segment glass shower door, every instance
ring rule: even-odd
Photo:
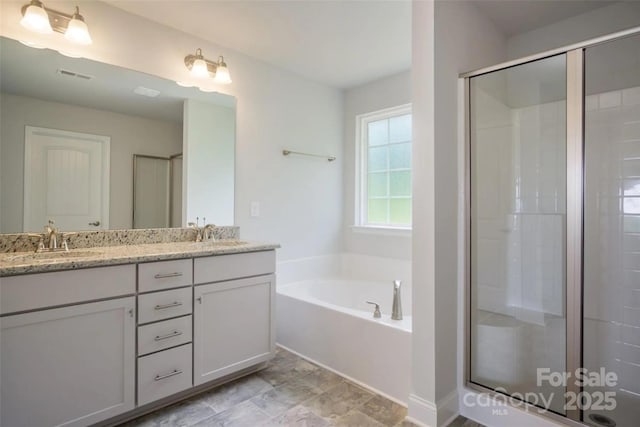
[[[611,420],[619,427],[634,427],[640,424],[640,36],[633,36],[585,49],[585,179],[584,214],[583,365],[591,372],[606,372],[615,374],[617,379],[604,384],[587,385],[582,389],[594,402],[583,412],[583,421],[596,426],[611,425]],[[612,398],[598,404],[596,399],[606,394]]]
[[[567,102],[567,58],[563,54],[473,77],[469,80],[471,237],[470,242],[471,272],[470,381],[508,395],[516,396],[530,403],[564,415],[564,386],[540,380],[540,369],[561,373],[566,371],[567,347],[566,333],[567,319],[566,311],[567,131],[566,118]]]

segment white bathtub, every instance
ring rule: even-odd
[[[390,320],[393,292],[392,282],[378,282],[341,279],[324,279],[320,280],[306,280],[279,287],[277,291],[277,340],[280,345],[402,404],[407,405],[410,389],[411,333],[411,295],[409,287],[402,289],[403,321]],[[373,319],[373,306],[366,304],[366,300],[380,303],[382,312],[382,319]]]

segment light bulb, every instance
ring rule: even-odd
[[[216,83],[224,84],[228,84],[232,82],[229,71],[224,60],[222,56],[221,56],[218,61],[216,69],[216,73],[214,79]]]
[[[92,43],[92,40],[90,35],[86,24],[83,17],[79,13],[77,6],[76,11],[72,18],[69,22],[66,30],[64,35],[66,39],[72,42],[83,45],[88,45]]]
[[[37,0],[32,0],[31,2],[24,12],[24,14],[20,22],[22,26],[30,30],[31,31],[43,34],[49,34],[54,33],[50,23],[48,15],[41,2]]]
[[[209,74],[207,65],[204,59],[198,58],[199,59],[195,59],[192,66],[191,73],[193,76],[202,78],[205,77],[209,77]]]

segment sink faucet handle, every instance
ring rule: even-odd
[[[36,252],[40,252],[44,250],[45,246],[44,241],[45,235],[41,233],[28,233],[27,236],[29,237],[38,238],[39,240],[37,245]]]
[[[373,317],[376,318],[381,318],[381,316],[380,305],[377,303],[369,301],[364,301],[368,304],[374,305],[374,312]]]
[[[62,247],[65,251],[69,251],[68,242],[69,237],[73,236],[79,233],[75,232],[65,232],[63,233],[62,234]]]

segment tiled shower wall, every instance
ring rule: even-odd
[[[585,140],[587,171],[585,189],[587,195],[585,232],[584,297],[584,366],[593,372],[603,367],[608,371],[617,373],[619,380],[615,388],[617,405],[616,421],[620,425],[634,425],[633,413],[637,414],[637,400],[640,395],[640,87],[587,96],[586,104]]]
[[[565,102],[561,101],[531,106],[511,108],[484,92],[478,91],[479,102],[484,106],[476,124],[477,166],[482,175],[478,175],[477,194],[473,195],[477,208],[478,220],[484,223],[479,229],[485,234],[478,236],[478,259],[479,309],[518,317],[525,321],[539,324],[544,323],[544,313],[563,316],[564,247],[565,187]]]

